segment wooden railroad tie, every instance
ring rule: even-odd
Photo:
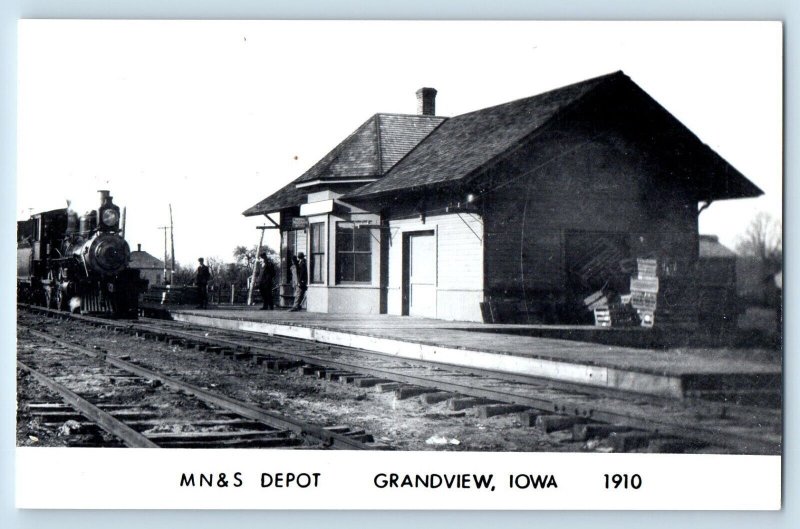
[[[357,374],[350,374],[342,376],[338,378],[339,383],[350,384],[354,384],[358,380],[365,377],[365,375]]]
[[[477,414],[479,418],[485,419],[496,416],[517,413],[530,409],[528,406],[512,404],[492,404],[488,405],[477,406]]]
[[[556,431],[570,429],[576,424],[586,422],[587,419],[583,417],[556,415],[540,415],[536,418],[535,427],[545,433],[549,433]]]
[[[389,383],[390,381],[386,379],[371,377],[367,377],[361,378],[355,380],[356,387],[362,388],[373,387],[379,384],[385,383]]]
[[[452,411],[458,411],[485,404],[494,404],[498,402],[485,398],[452,398],[447,401],[447,408]]]
[[[401,386],[395,390],[395,398],[398,400],[403,400],[422,395],[430,392],[429,388],[414,386]]]
[[[385,393],[392,392],[399,389],[403,384],[396,382],[390,381],[388,382],[383,382],[376,384],[376,388],[378,392]]]
[[[572,439],[575,441],[585,441],[594,438],[604,438],[614,434],[624,433],[630,431],[629,427],[600,423],[578,423],[573,426],[572,435]]]
[[[653,439],[655,435],[644,432],[635,431],[610,435],[608,438],[614,451],[617,452],[628,452],[635,449],[647,447],[651,439]]]
[[[430,405],[445,401],[452,398],[456,398],[458,396],[456,394],[447,392],[428,392],[420,395],[420,400],[425,404]]]

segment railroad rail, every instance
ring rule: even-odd
[[[62,348],[79,353],[147,381],[157,381],[159,385],[192,397],[222,410],[229,416],[237,417],[235,421],[210,421],[213,425],[227,424],[252,425],[255,420],[263,430],[252,429],[205,435],[206,442],[200,442],[202,435],[154,434],[141,434],[122,421],[77,394],[38,370],[18,360],[18,367],[30,373],[50,390],[56,392],[69,406],[130,447],[153,447],[166,445],[184,447],[202,446],[206,447],[221,446],[288,447],[311,442],[322,448],[361,450],[366,448],[365,442],[371,440],[371,436],[363,432],[356,432],[351,436],[266,410],[245,402],[212,392],[118,358],[113,352],[95,350],[57,338],[49,334],[32,329],[26,329],[31,335]],[[214,437],[221,442],[214,445]]]
[[[298,366],[304,373],[365,387],[394,390],[397,398],[419,396],[428,403],[449,399],[452,408],[480,405],[479,414],[520,412],[523,424],[538,425],[546,430],[552,425],[571,425],[578,436],[614,434],[622,451],[638,447],[655,438],[669,447],[709,445],[723,447],[736,453],[761,454],[781,454],[781,410],[694,400],[680,401],[637,395],[621,395],[617,392],[511,375],[432,364],[428,362],[401,360],[378,354],[250,333],[213,330],[157,320],[135,323],[123,323],[83,316],[71,316],[87,323],[148,338],[168,340],[185,347],[195,347],[255,361],[279,369]],[[49,315],[67,315],[44,309]]]

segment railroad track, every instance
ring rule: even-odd
[[[488,417],[499,414],[518,413],[522,425],[538,427],[546,432],[572,427],[575,440],[608,438],[614,451],[629,451],[649,446],[658,451],[694,451],[698,449],[751,454],[781,454],[781,414],[779,410],[694,400],[680,401],[635,395],[621,395],[617,392],[511,375],[442,366],[425,362],[401,360],[373,353],[251,333],[223,331],[159,320],[146,320],[135,323],[117,322],[82,316],[72,316],[77,320],[113,331],[134,334],[142,338],[168,341],[176,346],[196,348],[254,362],[269,369],[280,370],[295,368],[310,376],[393,392],[398,399],[417,397],[429,404],[445,401],[453,414],[474,406],[480,416]],[[46,314],[68,317],[62,313],[44,310]]]
[[[60,400],[28,403],[25,410],[44,423],[62,425],[62,433],[80,436],[73,445],[96,446],[123,446],[145,448],[169,447],[176,448],[278,448],[305,447],[362,450],[372,441],[372,436],[363,431],[346,428],[324,428],[266,410],[131,363],[108,351],[100,351],[61,339],[47,333],[28,328],[23,331],[58,351],[42,361],[41,355],[27,354],[17,360],[18,368],[42,384]],[[103,391],[111,385],[118,389],[121,384],[125,386],[124,401],[131,404],[121,404],[103,397]],[[160,396],[158,407],[140,404],[151,400],[155,391],[169,392],[168,397]],[[69,389],[70,382],[82,388],[78,390]],[[98,434],[98,428],[107,433],[106,438]]]

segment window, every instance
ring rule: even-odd
[[[325,223],[311,223],[310,265],[311,271],[311,283],[324,283],[325,256],[324,233]]]
[[[371,235],[369,229],[357,229],[351,224],[337,225],[336,238],[336,276],[337,282],[356,282],[371,283],[371,276],[372,252],[371,247]]]

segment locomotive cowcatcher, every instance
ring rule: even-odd
[[[130,249],[120,230],[120,208],[114,204],[108,190],[100,190],[100,207],[80,216],[69,207],[35,214],[28,220],[17,222],[17,238],[18,300],[66,311],[107,315],[119,318],[136,318],[138,314],[138,296],[146,287],[147,282],[139,278],[139,270],[129,267]]]

